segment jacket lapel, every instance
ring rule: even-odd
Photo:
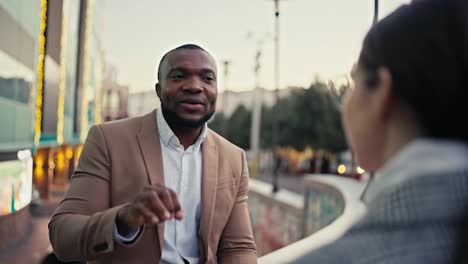
[[[156,117],[156,110],[150,113],[143,116],[140,131],[137,137],[148,174],[150,184],[155,185],[159,184],[164,185],[164,173],[161,147],[159,138],[159,134],[157,126]],[[159,224],[157,233],[159,240],[160,252],[162,252],[163,241],[164,235],[164,224]]]
[[[207,129],[207,136],[202,146],[202,172],[201,217],[199,232],[200,261],[208,257],[208,244],[210,237],[211,230],[215,206],[215,200],[217,187],[218,169],[218,147],[213,138],[212,132]]]

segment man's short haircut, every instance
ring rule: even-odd
[[[199,46],[195,44],[185,44],[171,50],[164,54],[159,63],[157,75],[159,82],[162,78],[161,73],[161,68],[166,59],[169,54],[175,51],[182,50],[200,50],[205,52],[208,54],[209,54],[206,50]]]

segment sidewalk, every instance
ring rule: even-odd
[[[278,178],[278,184],[280,189],[285,189],[292,192],[302,195],[304,193],[303,176],[287,174],[283,173],[279,173]],[[252,177],[252,179],[260,180],[267,183],[271,183],[272,181],[272,175],[270,174],[265,173],[255,176],[257,177]]]
[[[33,264],[40,263],[43,258],[52,251],[52,250],[49,240],[48,231],[48,227],[47,227],[50,217],[63,196],[63,194],[51,195],[51,198],[47,200],[41,200],[41,204],[36,207],[31,207],[31,223],[29,227],[25,232],[24,236],[20,239],[0,252],[0,263],[29,264]]]

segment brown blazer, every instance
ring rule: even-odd
[[[133,200],[136,194],[149,184],[164,184],[164,179],[161,149],[155,111],[147,115],[93,126],[90,130],[81,155],[77,168],[72,177],[70,187],[49,223],[49,234],[51,243],[57,256],[64,261],[87,260],[91,263],[159,263],[163,246],[164,223],[157,226],[145,226],[138,240],[131,246],[122,246],[114,241],[113,235],[116,213],[121,206]],[[200,263],[256,263],[256,247],[253,238],[247,205],[248,173],[245,152],[209,129],[202,147],[203,162],[202,171],[201,221],[198,232],[200,255]]]

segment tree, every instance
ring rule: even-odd
[[[244,149],[249,149],[250,145],[250,132],[252,113],[243,105],[239,105],[228,119],[221,113],[217,113],[213,119],[209,124],[210,128],[217,132],[231,142]]]
[[[229,121],[227,124],[227,139],[238,146],[245,149],[250,149],[250,136],[252,113],[245,106],[241,104],[235,110],[229,119]]]
[[[219,134],[224,137],[226,137],[226,131],[225,127],[227,123],[228,120],[226,118],[223,112],[216,112],[212,119],[210,120],[208,124],[210,128]]]
[[[278,103],[280,111],[275,118],[278,118],[279,125],[278,142],[280,146],[291,146],[299,150],[301,150],[308,146],[315,148],[320,148],[335,152],[346,149],[346,142],[341,124],[340,109],[340,104],[342,93],[338,94],[332,93],[327,85],[316,80],[308,89],[298,88],[293,89],[289,97],[280,99]],[[262,146],[267,147],[271,146],[271,127],[273,115],[271,108],[264,108],[262,116]]]
[[[272,129],[274,118],[278,118],[278,144],[281,146],[290,146],[302,151],[305,147],[309,146],[315,149],[324,149],[333,152],[339,152],[347,149],[346,142],[341,122],[341,116],[340,109],[343,96],[349,88],[349,85],[342,85],[337,89],[317,80],[308,88],[290,88],[291,92],[288,97],[280,98],[278,103],[279,111],[274,117],[273,107],[262,106],[262,113],[260,143],[262,149],[271,149],[272,145]],[[228,119],[222,113],[216,114],[210,124],[211,128],[216,131],[235,144],[245,149],[249,149],[250,141],[250,132],[252,113],[244,105],[240,105]]]

